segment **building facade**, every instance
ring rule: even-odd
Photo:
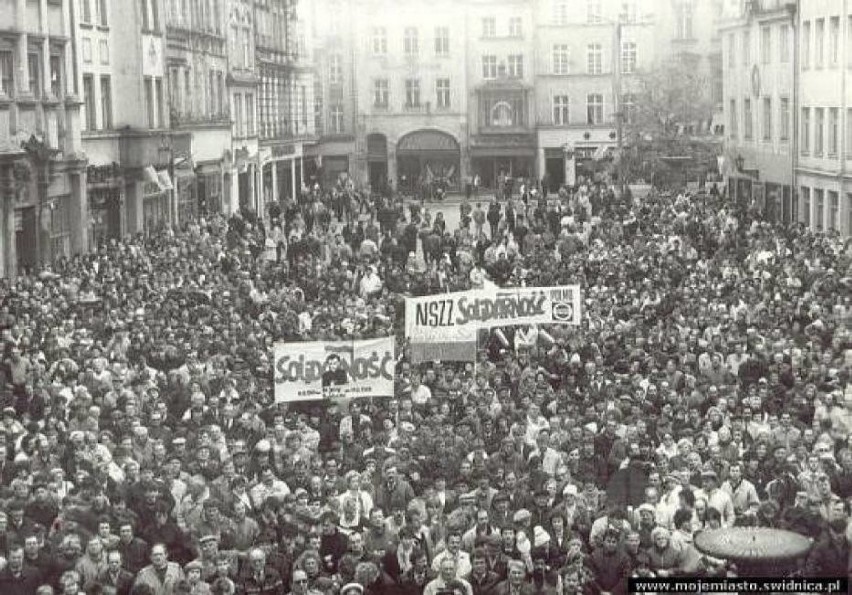
[[[479,177],[483,185],[494,188],[501,177],[535,177],[536,133],[535,86],[536,72],[534,41],[537,31],[534,20],[534,3],[523,1],[504,1],[472,0],[467,9],[467,56],[470,133],[471,168],[473,175]]]
[[[315,17],[317,80],[316,109],[321,141],[309,151],[321,161],[324,178],[334,180],[344,171],[361,184],[410,188],[423,181],[445,178],[451,188],[460,188],[477,176],[481,185],[494,187],[501,176],[543,178],[555,189],[576,171],[618,145],[619,117],[628,118],[640,75],[674,54],[707,71],[709,100],[721,107],[721,63],[714,8],[693,0],[466,0],[459,2],[320,0],[311,4]],[[696,124],[696,131],[719,133],[709,121]]]
[[[765,2],[746,11],[738,4],[729,4],[720,32],[723,48],[724,77],[725,167],[729,197],[747,204],[756,199],[768,218],[788,223],[794,220],[796,208],[794,143],[795,59],[796,22],[795,13],[784,2]]]
[[[162,0],[119,0],[112,2],[80,1],[81,14],[76,23],[75,44],[78,48],[77,82],[83,104],[82,123],[82,141],[88,164],[90,249],[107,240],[128,234],[148,233],[177,222],[177,203],[175,199],[173,155],[182,144],[184,152],[188,151],[188,139],[170,132],[169,94],[167,86],[165,21],[167,17]]]
[[[360,7],[356,16],[356,102],[357,106],[355,168],[356,180],[380,187],[387,182],[404,191],[412,192],[424,183],[439,181],[457,189],[469,171],[468,118],[468,86],[466,78],[465,41],[468,36],[463,12],[452,2],[427,3],[412,1],[400,3],[376,1]]]
[[[361,161],[358,160],[355,141],[358,118],[358,91],[355,78],[356,56],[353,50],[357,33],[355,17],[358,11],[349,0],[321,0],[309,4],[313,44],[309,58],[315,67],[314,120],[318,143],[308,148],[308,165],[317,181],[328,187],[348,177],[350,171],[360,171],[360,179],[378,183],[383,177],[387,179],[387,165],[388,159],[386,142],[379,143],[374,139],[371,152],[368,145],[365,161],[362,144]],[[338,15],[333,21],[326,18],[329,14]],[[378,102],[385,103],[381,95]]]
[[[88,243],[86,172],[80,137],[80,102],[75,70],[73,37],[76,3],[68,1],[36,1],[16,0],[5,2],[0,13],[0,276],[14,276],[20,270],[45,264],[87,249]]]
[[[177,224],[182,225],[193,218],[209,211],[222,212],[225,198],[223,190],[227,157],[231,147],[230,103],[226,88],[229,72],[228,2],[224,0],[163,0],[166,11],[166,68],[168,83],[168,101],[170,128],[174,135],[188,141],[188,151],[176,150],[173,142],[170,158],[177,212]]]
[[[798,46],[798,72],[797,107],[799,139],[795,182],[799,191],[798,212],[800,222],[817,231],[835,230],[846,235],[852,234],[852,115],[852,86],[847,82],[852,72],[852,7],[849,3],[826,0],[799,0],[797,14]]]
[[[569,0],[556,0],[549,2],[540,2],[537,7],[536,64],[537,175],[552,187],[574,182],[571,178],[579,164],[581,173],[586,173],[581,166],[618,145],[618,115],[629,118],[637,74],[654,66],[658,53],[656,21],[653,13],[648,12],[649,2],[634,1],[622,3],[591,1],[579,6]]]
[[[259,129],[255,126],[253,117],[242,130],[235,130],[235,139],[258,137],[258,167],[247,165],[247,172],[240,172],[239,185],[239,205],[244,205],[245,184],[257,185],[263,189],[262,203],[256,206],[262,210],[268,203],[287,197],[298,197],[305,182],[305,147],[315,141],[314,74],[307,50],[311,31],[308,9],[294,0],[255,0],[256,38],[256,66],[259,78]]]
[[[725,5],[725,21],[720,31],[724,53],[724,115],[727,129],[725,158],[729,194],[738,200],[757,203],[770,219],[787,223],[797,221],[817,231],[833,230],[845,235],[852,233],[852,183],[848,167],[852,158],[852,92],[846,83],[852,62],[852,8],[841,2],[810,0],[763,0],[746,3],[728,0]]]

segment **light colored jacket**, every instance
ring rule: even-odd
[[[135,584],[144,584],[153,588],[155,595],[174,595],[176,583],[184,579],[184,574],[180,566],[176,563],[168,561],[164,579],[161,581],[155,568],[151,565],[145,567],[138,573]]]

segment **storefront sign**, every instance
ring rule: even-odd
[[[479,329],[503,326],[530,324],[580,324],[580,286],[568,286],[533,288],[494,288],[406,299],[405,335],[411,342],[413,362],[436,359],[454,361],[474,361],[476,353],[476,338]]]
[[[274,360],[275,402],[287,402],[317,400],[345,397],[349,398],[383,396],[393,396],[395,359],[394,337],[357,341],[278,343],[274,345]]]
[[[280,157],[285,156],[294,155],[296,151],[294,145],[288,145],[276,145],[271,147],[271,153],[273,157]]]

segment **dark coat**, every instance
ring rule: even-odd
[[[852,558],[850,558],[850,545],[845,536],[833,537],[829,529],[824,529],[815,543],[809,554],[806,565],[805,576],[817,578],[824,577],[828,578],[846,576],[852,571]]]
[[[122,568],[114,581],[109,572],[102,572],[97,580],[106,588],[104,593],[109,593],[113,592],[117,595],[129,595],[135,579],[135,574],[128,571]],[[109,590],[114,588],[114,592]]]
[[[615,472],[610,479],[607,489],[607,502],[616,503],[624,505],[638,506],[644,501],[644,491],[647,486],[647,481],[648,475],[643,463],[636,461],[631,461],[625,469],[621,469]]]
[[[495,586],[501,581],[501,577],[496,572],[488,570],[481,580],[477,580],[472,574],[469,574],[463,578],[471,584],[473,591],[473,595],[490,595]]]
[[[22,570],[21,575],[16,578],[8,567],[0,571],[0,592],[4,595],[31,595],[39,585],[41,573],[34,569],[25,566]]]

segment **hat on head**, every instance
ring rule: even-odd
[[[576,485],[572,484],[568,484],[564,487],[563,491],[563,495],[567,495],[576,496],[578,495],[578,489]]]
[[[521,523],[529,521],[531,518],[531,513],[526,509],[521,509],[514,513],[513,518],[513,523]]]
[[[340,595],[363,595],[364,591],[364,587],[360,584],[355,582],[345,584],[340,590]]]
[[[203,571],[203,563],[199,560],[193,560],[185,565],[184,571],[187,572],[194,570]]]
[[[202,544],[214,541],[218,542],[218,537],[215,535],[211,533],[206,533],[208,534],[204,534],[199,540],[199,543]]]
[[[718,476],[716,472],[711,469],[707,469],[709,470],[703,470],[701,473],[701,479],[709,479],[718,480]]]
[[[540,526],[536,526],[533,530],[533,546],[538,547],[542,546],[550,542],[550,535]]]

